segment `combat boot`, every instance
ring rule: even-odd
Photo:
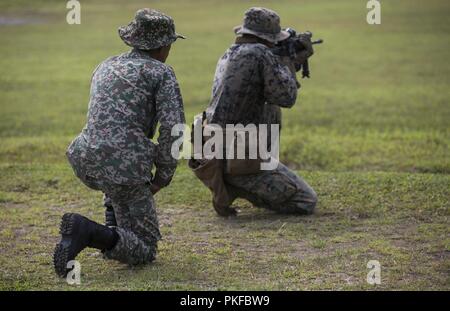
[[[61,277],[65,277],[69,271],[67,267],[68,262],[76,258],[76,257],[81,251],[87,247],[90,247],[102,250],[108,250],[113,248],[119,239],[117,232],[113,229],[99,224],[85,217],[75,213],[67,213],[63,215],[60,227],[61,240],[55,247],[53,258],[54,266],[56,273]]]

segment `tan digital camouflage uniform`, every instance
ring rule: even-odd
[[[170,135],[173,125],[185,123],[182,99],[177,81],[172,68],[153,58],[137,48],[156,48],[170,44],[180,36],[175,33],[172,19],[154,10],[144,9],[137,12],[135,20],[129,26],[120,28],[119,33],[126,43],[136,47],[129,52],[107,59],[96,68],[92,78],[87,123],[81,133],[70,145],[67,151],[67,156],[76,175],[90,188],[104,192],[108,200],[112,204],[117,221],[119,240],[113,249],[105,252],[106,257],[130,264],[149,263],[155,258],[157,242],[161,237],[159,229],[153,196],[150,190],[150,183],[154,183],[162,187],[169,185],[176,168],[177,162],[171,155],[171,144],[180,137]],[[159,130],[158,145],[150,141],[159,122]],[[152,171],[153,165],[157,168],[153,178]]]
[[[214,79],[210,104],[206,111],[208,122],[224,126],[228,124],[281,124],[281,112],[280,107],[289,108],[293,106],[296,100],[298,85],[295,76],[286,65],[282,63],[280,58],[272,53],[268,46],[258,43],[241,43],[232,45],[218,61]],[[238,196],[248,200],[257,206],[285,213],[309,214],[313,212],[317,200],[317,196],[313,189],[303,180],[281,163],[273,171],[262,171],[256,174],[231,176],[225,174],[225,181]],[[279,17],[272,11],[260,8],[252,8],[246,12],[243,26],[234,30],[239,34],[243,28],[251,31],[243,32],[258,36],[262,30],[276,38],[276,31],[280,32],[279,23]],[[270,36],[260,36],[267,40]]]

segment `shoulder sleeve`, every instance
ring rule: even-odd
[[[261,61],[264,83],[264,93],[267,103],[283,107],[289,108],[293,106],[296,100],[297,94],[297,81],[294,73],[290,70],[288,66],[282,63],[278,56],[274,55],[270,50],[266,49],[262,55]]]
[[[166,65],[156,93],[156,116],[160,124],[158,142],[158,151],[157,158],[155,162],[156,168],[156,172],[154,180],[155,183],[162,187],[167,186],[170,182],[174,174],[177,164],[177,159],[173,158],[171,154],[171,149],[173,142],[177,140],[179,136],[171,136],[172,127],[177,124],[184,124],[185,120],[183,104],[181,93],[175,74],[171,68]]]

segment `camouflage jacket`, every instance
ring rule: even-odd
[[[263,123],[272,124],[281,122],[281,116],[280,107],[292,107],[296,100],[298,86],[295,74],[290,71],[288,67],[282,63],[280,58],[272,53],[268,47],[259,43],[244,43],[240,44],[233,44],[218,61],[213,84],[211,101],[206,111],[208,122],[222,125],[240,123],[244,125],[252,123],[257,125]]]
[[[79,136],[72,142],[67,151],[67,155],[78,176],[82,177],[87,176],[104,180],[114,184],[135,184],[152,182],[151,172],[154,163],[156,167],[156,174],[153,182],[165,187],[170,181],[176,169],[177,161],[171,155],[171,144],[179,137],[171,135],[172,125],[185,122],[182,99],[177,81],[173,70],[168,66],[152,58],[139,50],[134,49],[129,52],[107,59],[96,68],[92,78],[87,123]],[[160,122],[158,144],[154,144],[150,139],[154,134],[158,122]]]

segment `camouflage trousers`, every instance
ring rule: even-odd
[[[114,259],[130,265],[135,265],[149,263],[155,259],[157,250],[157,243],[161,238],[154,200],[148,184],[132,185],[119,185],[106,183],[86,176],[86,178],[81,179],[87,186],[95,190],[99,190],[103,192],[113,207],[117,223],[116,230],[119,236],[119,240],[113,249],[105,251],[104,256],[109,259]]]
[[[225,183],[230,186],[232,192],[240,198],[246,199],[256,206],[276,211],[280,213],[289,214],[312,214],[317,202],[317,196],[314,190],[300,177],[280,162],[278,166],[275,170],[262,171],[256,174],[242,175],[231,175],[225,174]]]

